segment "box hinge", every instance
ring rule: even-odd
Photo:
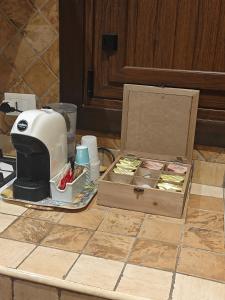
[[[93,97],[94,81],[94,74],[93,70],[88,70],[87,79],[87,96],[89,97]]]

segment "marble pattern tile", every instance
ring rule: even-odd
[[[207,279],[215,280],[225,282],[225,255],[218,254],[216,253],[203,250],[199,250],[191,248],[182,248],[181,250],[180,257],[178,263],[177,272],[183,273]]]
[[[12,24],[5,18],[1,15],[0,16],[0,29],[1,27],[0,34],[0,49],[4,47],[11,39],[16,33],[16,30]]]
[[[194,183],[192,183],[191,186],[191,194],[193,194],[209,196],[220,198],[223,198],[223,191],[222,187],[219,187],[206,185]]]
[[[16,82],[17,76],[16,72],[14,70],[10,65],[1,54],[0,57],[0,69],[2,74],[4,74],[4,76],[0,76],[0,90],[1,92],[5,92],[7,90]]]
[[[8,91],[12,93],[23,93],[27,94],[31,93],[32,94],[33,92],[31,88],[27,85],[23,79],[19,77],[19,79],[18,77],[15,83],[12,87],[10,87]]]
[[[100,224],[102,222],[105,215],[105,212],[99,209],[90,209],[81,212],[75,213],[65,213],[63,217],[60,221],[60,224],[68,225],[86,228],[89,229],[96,230]]]
[[[175,269],[177,253],[177,249],[176,245],[171,244],[158,241],[154,241],[147,239],[137,239],[135,243],[129,258],[129,263],[143,266],[148,267],[152,267],[161,269],[165,270],[174,271]]]
[[[48,248],[40,246],[35,249],[31,254],[19,267],[20,270],[22,270],[33,273],[60,278],[64,278],[67,273],[75,261],[78,257],[78,253],[73,253],[56,249]]]
[[[0,265],[12,268],[16,268],[31,252],[35,247],[35,245],[11,240],[0,238]]]
[[[2,232],[17,219],[17,216],[14,216],[3,214],[0,213],[0,233]]]
[[[45,246],[50,247],[56,248],[69,251],[77,252],[81,252],[88,241],[93,234],[93,231],[86,229],[72,226],[64,225],[54,225],[52,229],[42,242],[41,244]]]
[[[15,280],[14,283],[14,300],[48,300],[58,300],[58,291],[56,288],[39,284],[34,283],[20,280]]]
[[[224,208],[223,198],[218,198],[206,196],[198,195],[190,195],[188,203],[188,207],[197,209],[208,210],[218,212],[222,212],[223,214]]]
[[[42,58],[48,65],[53,72],[57,75],[59,74],[59,39],[58,39],[53,42],[53,43],[42,56]]]
[[[189,208],[187,212],[186,220],[186,224],[193,227],[206,229],[214,231],[223,231],[224,229],[224,225],[223,214],[221,213],[208,211],[200,210]]]
[[[183,241],[183,245],[189,247],[203,249],[216,252],[225,253],[224,240],[224,233],[222,232],[210,231],[208,230],[191,227],[187,229],[186,228],[184,235]]]
[[[18,1],[16,0],[1,0],[0,3],[0,7],[1,9],[14,24],[19,28],[22,26],[26,25],[31,17],[35,12],[34,8],[30,5],[29,1],[23,0]]]
[[[196,160],[194,162],[194,170],[192,180],[192,182],[206,185],[215,186],[221,187],[223,183],[223,179],[225,170],[225,164],[222,164],[202,161]]]
[[[53,210],[44,210],[32,209],[28,209],[23,216],[36,219],[45,220],[51,222],[58,222],[61,218],[63,216],[63,212],[61,212]]]
[[[34,49],[39,53],[41,53],[49,47],[49,46],[57,36],[56,32],[52,29],[52,27],[45,19],[42,15],[38,13],[31,18],[26,26],[23,30],[23,32],[27,40]]]
[[[106,298],[103,298],[101,297],[88,295],[76,293],[74,292],[65,291],[61,291],[61,296],[60,300],[106,300]]]
[[[185,275],[180,274],[176,274],[176,276],[173,293],[172,298],[172,300],[220,300],[225,299],[225,284],[220,283],[207,280]]]
[[[58,0],[49,0],[46,5],[42,8],[42,12],[44,15],[55,28],[57,31],[59,28],[59,24],[58,7]]]
[[[35,93],[39,97],[43,95],[53,83],[57,80],[56,78],[47,66],[47,65],[43,63],[39,58],[28,70],[24,75],[24,80]]]
[[[128,264],[125,269],[122,277],[116,290],[116,291],[127,294],[140,297],[145,297],[150,299],[165,300],[169,298],[170,289],[172,281],[172,273],[170,272],[143,267],[131,265]]]
[[[12,300],[13,293],[12,288],[12,282],[11,278],[10,278],[6,276],[1,276],[0,274],[0,300]]]
[[[83,253],[103,258],[116,260],[125,261],[127,258],[133,243],[134,239],[134,238],[126,236],[116,235],[100,232],[97,231],[94,235],[90,240],[84,250]]]
[[[52,227],[52,224],[48,222],[41,220],[36,220],[34,219],[21,217],[5,230],[1,235],[1,237],[21,241],[35,243],[39,243],[48,233]]]
[[[3,54],[11,65],[20,73],[21,73],[27,69],[36,58],[36,55],[34,51],[21,34],[17,34],[11,41],[4,50]]]
[[[142,213],[130,211],[119,209],[111,209],[98,229],[100,231],[131,236],[136,236],[139,230],[144,218],[144,214]]]
[[[179,243],[181,237],[181,233],[182,225],[180,220],[173,218],[169,218],[157,217],[149,215],[145,218],[143,225],[142,223],[142,225],[141,230],[138,236],[140,238],[148,238],[154,240],[177,244]]]
[[[108,290],[113,290],[119,277],[124,265],[124,263],[107,259],[84,255],[81,255],[75,264],[70,271],[66,279],[71,281],[85,285],[92,286]]]
[[[20,205],[12,204],[6,202],[2,200],[0,200],[0,213],[7,214],[11,215],[18,216],[22,215],[27,209],[26,207]]]
[[[27,209],[27,208],[22,206],[8,203],[2,200],[0,200],[0,213],[2,213],[12,215],[19,216],[23,214]]]
[[[32,4],[33,5],[37,8],[41,8],[48,0],[30,0],[30,1]]]
[[[40,98],[39,99],[39,103],[38,101],[39,107],[40,107],[45,105],[49,103],[52,103],[59,102],[60,95],[59,94],[59,83],[57,80],[44,95]]]

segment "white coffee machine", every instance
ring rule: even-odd
[[[21,113],[16,120],[12,128],[11,133],[12,142],[16,150],[17,177],[13,184],[13,194],[16,199],[20,199],[32,201],[38,201],[50,196],[50,187],[49,180],[57,174],[63,168],[67,161],[67,130],[65,121],[62,115],[51,109],[34,110],[29,110]]]

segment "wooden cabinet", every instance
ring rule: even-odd
[[[201,91],[199,105],[196,138],[196,143],[217,146],[225,146],[224,132],[225,128],[225,1],[221,0],[90,0],[84,1],[74,0],[60,1],[61,97],[62,101],[68,101],[79,104],[79,128],[110,132],[119,132],[121,124],[122,92],[124,83],[129,83],[197,89]]]

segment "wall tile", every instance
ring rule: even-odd
[[[16,82],[17,76],[16,72],[13,69],[5,60],[1,54],[0,57],[0,66],[1,74],[4,74],[4,76],[0,76],[0,92],[4,92],[3,93]]]
[[[15,0],[2,0],[0,3],[0,7],[11,21],[19,28],[27,24],[30,18],[35,12],[34,8],[30,5],[29,1],[25,0],[19,0],[21,1]]]
[[[22,73],[25,69],[29,67],[29,65],[33,62],[36,57],[35,53],[31,47],[26,41],[23,36],[19,34],[14,37],[5,49],[4,48],[3,54],[11,65],[15,68],[16,68],[19,73]]]
[[[41,14],[38,14],[31,18],[29,22],[23,30],[26,37],[28,41],[37,52],[39,53],[43,51],[48,48],[48,47],[51,43],[56,37],[57,35],[50,25],[44,18]]]
[[[41,59],[37,60],[25,74],[23,78],[24,78],[25,81],[31,88],[37,96],[41,96],[47,91],[48,87],[52,85],[57,79],[56,78],[51,72],[47,66],[40,60]]]
[[[60,97],[59,92],[59,83],[57,80],[50,88],[39,100],[39,107],[40,107],[49,103],[52,103],[59,102]]]
[[[0,16],[0,49],[7,44],[14,35],[15,35],[16,31],[16,30],[12,24],[5,18],[1,15]]]
[[[57,75],[59,74],[59,59],[58,55],[59,51],[59,41],[58,39],[53,42],[53,43],[42,56],[42,58],[48,65],[53,72]]]
[[[58,24],[59,26],[58,17],[58,0],[49,0],[46,5],[42,8],[42,11],[45,16],[58,31]]]
[[[8,277],[4,276],[0,276],[0,300],[12,300],[12,280]]]
[[[30,282],[18,280],[14,280],[14,300],[48,300],[58,300],[58,290],[55,288],[38,284],[35,284]]]

